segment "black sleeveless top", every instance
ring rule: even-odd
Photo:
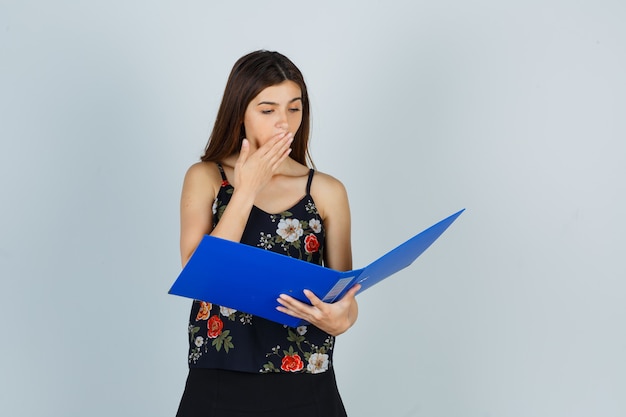
[[[188,330],[189,334],[189,353],[188,360],[190,368],[209,368],[248,372],[263,372],[320,373],[332,368],[332,357],[334,345],[334,337],[312,325],[301,326],[293,328],[244,312],[195,299],[192,306]],[[308,178],[305,196],[291,208],[280,213],[271,214],[253,206],[241,239],[243,243],[322,265],[325,236],[322,221],[310,193],[310,188],[314,173],[311,168]],[[218,164],[222,179],[222,183],[213,205],[214,226],[218,223],[231,198],[234,188],[228,181],[222,167]]]

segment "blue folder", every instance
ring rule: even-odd
[[[284,255],[248,245],[205,235],[169,291],[172,294],[213,303],[262,317],[292,327],[296,327],[306,322],[275,310],[279,304],[276,300],[280,294],[287,294],[301,301],[310,303],[303,293],[303,289],[308,289],[325,302],[331,303],[340,299],[354,284],[361,284],[360,293],[393,274],[407,267],[437,239],[464,210],[463,209],[439,222],[408,240],[364,268],[348,271],[338,271]]]

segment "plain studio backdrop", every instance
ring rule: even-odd
[[[202,153],[232,64],[242,55],[258,48],[282,51],[303,70],[312,100],[312,152],[317,168],[344,181],[351,199],[355,268],[363,266],[426,227],[465,206],[466,212],[415,264],[360,296],[360,319],[336,344],[336,368],[340,389],[350,416],[578,417],[626,415],[626,240],[626,2],[616,1],[372,1],[368,2],[54,1],[1,0],[0,7],[0,280],[0,416],[174,416],[186,378],[188,299],[166,295],[179,270],[179,198],[184,172]]]

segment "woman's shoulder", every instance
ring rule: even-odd
[[[217,192],[222,181],[220,172],[216,163],[212,162],[197,162],[189,167],[186,173],[184,182],[186,186],[196,189],[203,189],[209,191],[213,191]]]
[[[204,178],[208,178],[221,177],[220,172],[219,174],[218,164],[214,162],[206,162],[203,161],[192,164],[188,169],[186,175],[194,178],[198,177],[199,179]]]
[[[310,194],[314,201],[322,218],[326,219],[329,213],[339,210],[348,210],[348,198],[346,189],[342,182],[333,176],[316,170],[311,185]]]
[[[312,182],[312,186],[311,188],[312,192],[317,189],[320,193],[346,193],[345,187],[341,181],[329,174],[316,170],[314,174],[314,179]]]

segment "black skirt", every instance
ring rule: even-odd
[[[269,374],[238,372],[214,369],[192,368],[189,373],[184,391],[176,417],[249,417],[253,416],[292,417],[346,417],[346,412],[339,394],[334,373],[332,368],[321,374],[287,374],[283,373]]]

